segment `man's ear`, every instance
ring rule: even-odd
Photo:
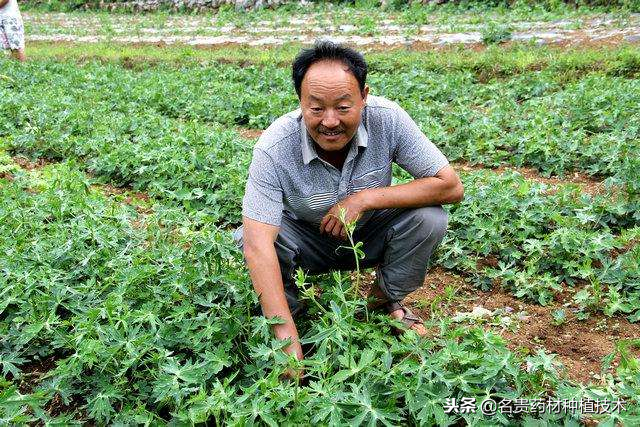
[[[365,103],[366,104],[367,97],[369,93],[369,86],[365,84],[362,94],[363,96],[363,100]]]

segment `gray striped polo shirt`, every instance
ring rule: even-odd
[[[279,226],[283,215],[318,224],[331,207],[348,196],[364,189],[390,186],[392,177],[392,161],[416,178],[432,176],[449,163],[441,151],[423,134],[415,123],[399,105],[382,97],[369,95],[363,111],[361,123],[353,140],[341,171],[318,157],[313,142],[306,129],[300,109],[291,112],[277,119],[261,136],[254,148],[243,201],[243,216],[267,224]],[[359,227],[365,224],[373,212],[369,211],[358,222]]]

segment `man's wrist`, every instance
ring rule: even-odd
[[[374,189],[365,189],[355,194],[361,207],[362,213],[370,210],[375,209],[373,193]]]
[[[274,334],[277,339],[287,339],[291,337],[292,341],[298,339],[298,333],[294,322],[292,318],[288,319],[285,319],[285,323],[273,325],[273,330]]]
[[[293,352],[300,361],[303,357],[297,329],[292,319],[289,324],[289,322],[283,324],[275,325],[273,330],[275,335],[276,339],[281,340],[290,340],[290,344],[285,348],[285,352],[291,354]]]

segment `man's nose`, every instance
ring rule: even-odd
[[[330,109],[325,112],[325,114],[321,123],[324,127],[331,129],[336,127],[339,126],[340,122],[339,118],[337,117],[337,113],[333,110]]]

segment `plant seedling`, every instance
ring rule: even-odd
[[[553,325],[558,326],[565,324],[567,320],[566,313],[564,309],[557,309],[552,311],[551,310],[552,321]]]

